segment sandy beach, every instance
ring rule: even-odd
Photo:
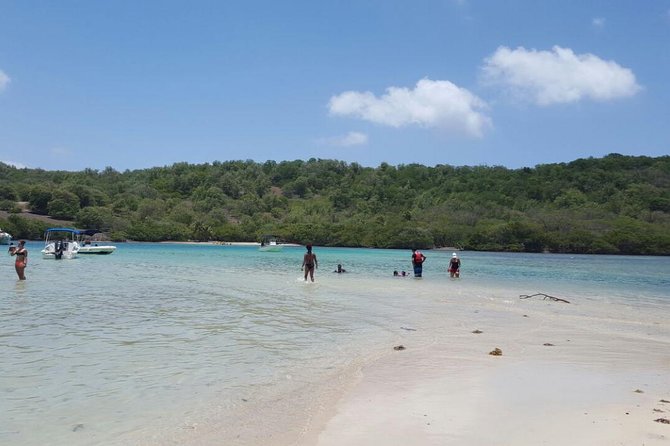
[[[628,307],[602,309],[589,303],[573,302],[569,304],[541,299],[466,302],[461,297],[444,301],[446,310],[442,322],[399,329],[396,344],[388,346],[388,352],[360,367],[354,365],[320,386],[310,386],[263,407],[254,407],[252,416],[241,414],[243,423],[211,432],[188,444],[215,444],[293,446],[444,445],[490,446],[495,445],[525,446],[660,445],[670,444],[670,426],[662,420],[670,418],[670,328],[662,314],[644,309],[634,312]],[[488,354],[496,348],[503,353],[499,356]]]
[[[648,325],[639,321],[600,321],[589,326],[579,325],[579,317],[566,316],[564,321],[552,311],[561,304],[532,302],[521,314],[509,313],[508,317],[517,319],[496,324],[475,321],[461,333],[435,339],[432,344],[414,348],[410,335],[406,337],[405,350],[397,351],[363,369],[359,382],[342,399],[321,431],[305,438],[302,445],[441,445],[661,445],[670,443],[670,426],[657,419],[670,419],[670,359],[668,355],[670,333],[666,321],[652,319]],[[502,356],[488,355],[496,346],[502,350]]]
[[[454,281],[435,267],[422,279],[392,277],[397,256],[407,260],[407,252],[319,248],[322,265],[315,283],[305,282],[300,271],[300,249],[266,255],[255,248],[129,244],[113,256],[72,263],[42,262],[28,284],[13,285],[15,298],[5,300],[3,325],[12,342],[3,345],[7,366],[4,384],[13,397],[2,400],[1,443],[34,446],[50,443],[76,445],[212,446],[451,445],[670,445],[670,393],[670,330],[665,259],[468,253],[466,275]],[[96,281],[83,282],[62,274],[62,268],[79,266],[88,273],[97,272]],[[52,296],[41,292],[58,279],[75,295]],[[542,291],[570,302],[557,301],[537,296],[521,300],[520,293]],[[430,253],[431,265],[445,265],[451,254]],[[332,274],[332,267],[345,258],[348,274]],[[40,362],[41,370],[25,375],[26,364]],[[630,272],[627,260],[636,260],[637,269]],[[118,287],[118,277],[124,277],[125,287]],[[35,348],[36,338],[46,347]],[[502,355],[488,354],[498,348]]]

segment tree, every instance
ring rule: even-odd
[[[191,225],[192,229],[193,239],[197,241],[208,241],[212,239],[212,229],[211,227],[200,222],[196,221]]]
[[[7,224],[3,223],[3,228],[12,234],[15,239],[30,239],[34,240],[42,238],[43,235],[47,228],[45,223],[38,220],[27,219],[15,214],[11,214],[7,220]]]
[[[77,214],[76,220],[75,222],[78,227],[90,229],[97,229],[103,231],[108,231],[113,228],[114,218],[110,209],[103,207],[88,207],[80,210]]]
[[[0,184],[0,200],[17,201],[17,196],[15,188],[8,184]]]
[[[56,190],[53,194],[52,199],[49,201],[47,210],[49,215],[54,218],[69,219],[74,219],[78,213],[80,208],[79,199],[76,195],[65,190]]]
[[[49,203],[52,199],[52,194],[51,189],[44,186],[35,186],[30,189],[28,197],[29,204],[32,212],[45,215],[48,213],[48,209]]]

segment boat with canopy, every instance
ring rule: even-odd
[[[80,247],[77,237],[79,231],[71,228],[50,228],[45,231],[45,245],[41,252],[44,259],[74,259],[78,254]]]

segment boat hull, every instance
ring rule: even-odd
[[[86,254],[107,255],[112,253],[116,250],[116,246],[105,245],[103,246],[83,246],[79,248],[78,254]]]
[[[44,259],[64,259],[68,260],[76,258],[79,251],[79,246],[77,242],[67,242],[67,246],[62,250],[62,254],[59,258],[56,254],[56,248],[55,243],[48,243],[45,247],[41,252]]]
[[[1,233],[0,234],[0,245],[9,245],[12,239],[12,236],[8,233],[3,232]]]
[[[63,251],[61,259],[71,260],[77,257],[77,253],[75,252],[69,252]],[[45,250],[42,250],[42,254],[44,259],[58,259],[55,253],[53,252],[49,252]]]
[[[259,249],[259,251],[264,252],[278,252],[282,250],[282,246],[278,245],[272,245],[270,246],[261,246]]]

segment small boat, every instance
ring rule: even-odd
[[[12,236],[8,233],[0,229],[0,245],[6,245],[10,244],[11,240],[12,240]]]
[[[116,249],[115,245],[101,244],[90,239],[95,235],[101,232],[97,230],[77,230],[77,240],[79,244],[79,254],[96,254],[101,255],[113,253]]]
[[[268,252],[277,252],[282,250],[282,246],[279,242],[277,236],[268,235],[264,235],[261,240],[261,245],[260,243],[259,251]]]
[[[72,259],[76,258],[80,248],[79,242],[77,240],[78,230],[70,228],[50,228],[45,231],[45,246],[42,252],[43,258],[48,259]]]

